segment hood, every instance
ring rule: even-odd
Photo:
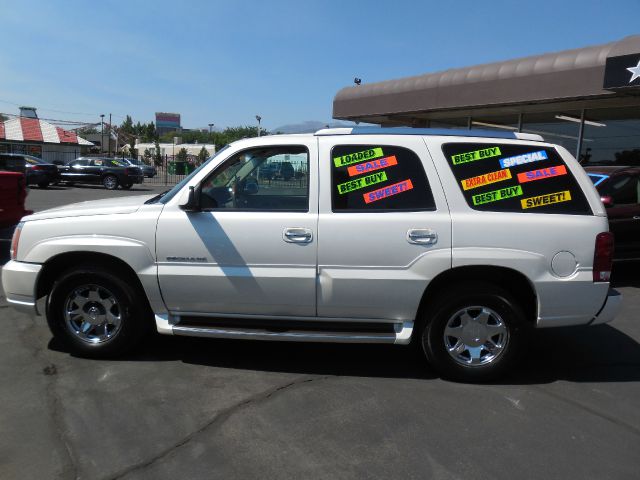
[[[100,200],[89,201],[77,203],[42,211],[23,218],[23,221],[39,220],[57,218],[96,215],[125,214],[136,212],[145,202],[157,195],[136,195],[138,196],[119,197]]]

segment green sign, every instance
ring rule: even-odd
[[[454,165],[480,160],[485,158],[496,157],[501,155],[500,147],[492,147],[484,149],[458,154],[452,156],[452,161]]]
[[[385,171],[380,172],[363,177],[337,185],[338,191],[341,194],[345,194],[356,190],[387,181],[387,176]]]
[[[334,157],[333,159],[335,167],[339,167],[352,164],[361,162],[367,160],[384,156],[382,148],[372,148],[364,151],[356,152],[339,157]]]
[[[479,205],[497,201],[509,198],[523,195],[522,187],[518,185],[518,186],[509,187],[480,194],[474,195],[472,199],[474,205]]]

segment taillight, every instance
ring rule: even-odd
[[[23,228],[24,222],[20,222],[16,227],[13,235],[10,250],[10,260],[16,260],[17,256],[18,246],[22,228]]]
[[[33,170],[44,170],[47,169],[43,166],[39,165],[35,165],[30,168]]]
[[[614,250],[614,235],[610,232],[603,232],[596,235],[593,269],[593,282],[609,282],[611,275]]]

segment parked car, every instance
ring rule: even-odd
[[[57,166],[34,156],[23,154],[18,154],[0,153],[0,161],[7,165],[13,163],[17,169],[13,171],[25,172],[27,185],[37,185],[41,188],[46,188],[52,183],[57,183],[60,179],[60,175]]]
[[[123,189],[129,189],[134,184],[138,184],[143,183],[143,175],[141,169],[137,167],[132,167],[118,159],[81,157],[68,163],[64,166],[60,167],[61,179],[68,184],[72,185],[76,183],[87,184],[102,184],[106,189],[113,190],[119,186]]]
[[[27,216],[17,231],[13,258],[1,271],[7,302],[21,310],[45,315],[52,332],[75,354],[95,357],[116,356],[134,347],[152,325],[162,334],[223,338],[293,341],[418,344],[435,370],[447,378],[476,382],[497,377],[513,366],[524,349],[529,328],[599,324],[613,320],[620,307],[621,295],[609,287],[613,247],[603,203],[584,170],[565,148],[544,142],[538,135],[495,131],[361,128],[321,130],[314,135],[267,136],[241,140],[222,150],[168,192],[157,196],[119,198],[76,204]],[[309,181],[285,188],[260,181],[259,168],[285,155],[295,155]]]
[[[599,192],[608,215],[610,228],[615,237],[615,247],[614,260],[640,260],[640,167],[616,166],[587,166],[585,169]]]
[[[121,158],[117,159],[131,166],[139,167],[142,171],[144,176],[148,178],[153,178],[157,174],[157,170],[155,166],[147,164],[140,160],[128,158]]]
[[[4,233],[6,229],[11,229],[17,225],[22,217],[30,214],[33,212],[25,209],[25,203],[27,195],[27,191],[24,174],[18,172],[8,171],[0,171],[0,233]],[[9,231],[9,235],[13,232]]]
[[[261,177],[265,178],[270,180],[279,179],[286,181],[292,179],[295,175],[295,171],[293,165],[287,161],[282,162],[270,162],[266,164],[261,167],[259,172]]]

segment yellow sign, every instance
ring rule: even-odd
[[[569,190],[564,191],[532,197],[526,198],[521,200],[521,204],[523,209],[527,209],[547,205],[558,203],[566,202],[571,200],[571,195]]]

